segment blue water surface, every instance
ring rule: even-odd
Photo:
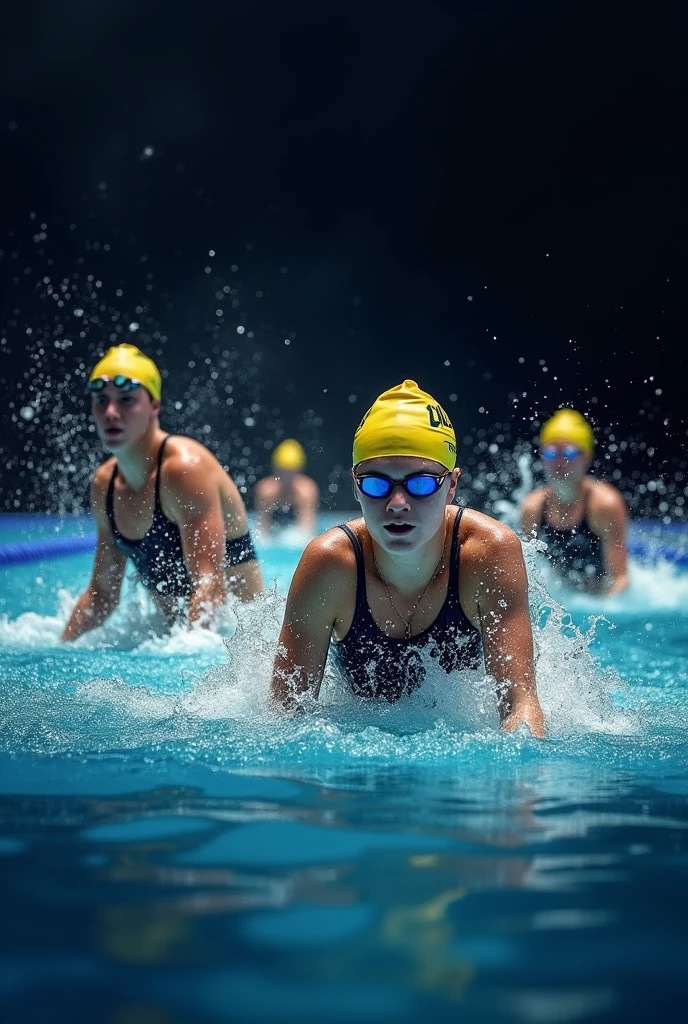
[[[686,917],[688,798],[687,694],[688,578],[666,563],[634,565],[632,593],[607,602],[547,592],[539,578],[530,577],[540,690],[551,731],[547,741],[499,734],[489,689],[479,680],[456,677],[432,698],[395,708],[361,708],[345,697],[331,678],[319,707],[299,720],[279,720],[266,704],[267,680],[286,587],[300,552],[297,545],[261,548],[265,578],[276,590],[227,626],[226,635],[158,635],[155,618],[133,582],[114,622],[99,634],[67,648],[58,639],[71,603],[89,577],[90,555],[12,567],[1,574],[0,631],[3,696],[0,713],[0,849],[3,901],[0,995],[4,1020],[150,1022],[377,1021],[633,1021],[681,1019],[688,940]],[[0,522],[0,544],[84,525],[13,521]]]

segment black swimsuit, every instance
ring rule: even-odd
[[[600,539],[592,530],[587,521],[587,494],[586,497],[583,518],[578,525],[569,529],[556,528],[551,524],[546,522],[547,500],[543,508],[543,520],[536,536],[547,543],[547,556],[557,573],[572,586],[589,588],[598,585],[604,575],[604,567],[602,543]]]
[[[331,645],[334,657],[347,676],[353,691],[357,696],[367,698],[382,698],[392,702],[417,689],[425,679],[426,672],[422,652],[429,653],[446,673],[480,666],[482,658],[482,643],[480,631],[468,620],[461,607],[459,596],[459,526],[463,509],[459,509],[453,526],[447,594],[439,614],[429,627],[411,639],[393,638],[384,634],[374,620],[367,601],[364,556],[360,540],[346,524],[340,526],[350,539],[356,556],[357,576],[356,601],[354,616],[350,629],[342,640]]]
[[[283,529],[295,525],[297,520],[297,510],[294,504],[288,501],[282,500],[274,506],[271,511],[271,524],[276,529]]]
[[[111,477],[106,498],[106,512],[116,546],[132,560],[143,583],[148,589],[154,589],[163,594],[175,597],[189,597],[192,589],[191,581],[184,559],[179,527],[166,517],[161,507],[160,496],[161,463],[165,446],[171,435],[166,435],[158,452],[154,511],[151,527],[141,539],[130,539],[122,535],[117,526],[114,514],[114,484],[118,471],[116,463]],[[230,567],[256,559],[256,555],[249,532],[241,537],[226,541],[226,566]]]

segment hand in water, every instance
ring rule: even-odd
[[[524,700],[512,708],[502,724],[502,731],[513,733],[517,730],[519,726],[526,725],[533,737],[542,739],[547,737],[544,715],[537,700],[533,701]]]

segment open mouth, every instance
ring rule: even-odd
[[[402,535],[410,533],[415,528],[413,525],[404,523],[389,523],[384,526],[385,530],[392,535]]]

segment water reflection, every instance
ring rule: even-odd
[[[683,791],[659,793],[627,770],[562,769],[555,758],[547,762],[500,764],[490,777],[463,766],[454,772],[374,768],[319,771],[317,779],[213,775],[212,788],[179,785],[106,796],[5,796],[0,803],[1,838],[6,839],[5,906],[15,951],[86,958],[135,981],[132,998],[117,1011],[122,1020],[141,1011],[219,1018],[231,1007],[238,1020],[285,1020],[300,1000],[308,1017],[338,992],[337,1020],[373,1006],[400,1019],[449,1019],[458,1006],[491,1019],[572,1020],[610,1011],[624,1000],[619,963],[637,963],[646,929],[662,944],[662,956],[670,966],[685,937],[684,919],[672,898],[687,863],[688,804]],[[654,923],[660,906],[677,908],[661,921],[661,941]],[[563,993],[558,1018],[552,992]],[[261,995],[250,1002],[248,978]],[[603,964],[610,978],[600,983]]]

